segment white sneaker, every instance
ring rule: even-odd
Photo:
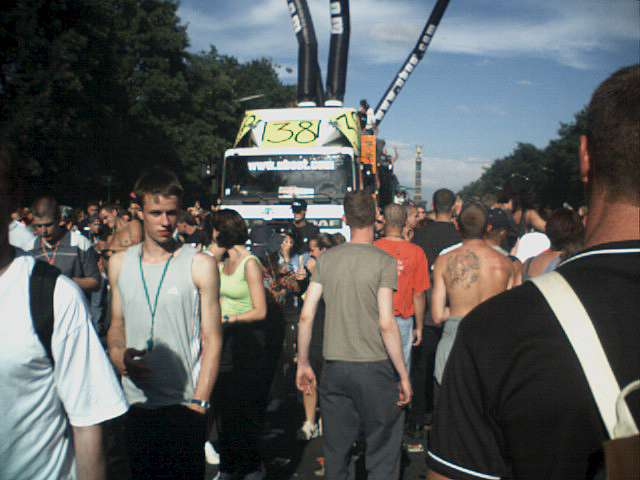
[[[297,439],[307,441],[319,437],[319,429],[317,425],[312,423],[308,421],[305,421],[301,428],[297,431]]]
[[[220,456],[216,451],[211,443],[207,441],[204,446],[205,456],[206,462],[211,465],[219,465],[220,461]]]

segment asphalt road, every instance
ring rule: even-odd
[[[296,441],[296,431],[301,426],[303,419],[303,410],[300,400],[295,392],[289,392],[288,396],[277,405],[271,404],[272,408],[268,411],[264,433],[261,444],[261,451],[267,474],[267,480],[293,480],[297,479],[312,480],[325,478],[321,473],[321,465],[319,460],[322,456],[322,437],[306,442]],[[408,453],[404,450],[402,466],[403,464],[402,480],[413,480],[426,479],[427,471],[425,463],[425,453]],[[366,480],[363,462],[359,460],[356,464],[356,480]],[[205,480],[210,480],[214,478],[218,467],[208,466]],[[423,437],[420,442],[425,446]],[[415,439],[410,442],[415,443]]]

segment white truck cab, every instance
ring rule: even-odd
[[[356,112],[353,108],[326,107],[316,108],[296,108],[255,110],[246,112],[233,148],[225,151],[221,182],[221,207],[237,210],[248,223],[249,227],[257,220],[263,220],[274,224],[290,222],[293,217],[290,206],[294,198],[305,199],[308,205],[307,220],[317,225],[323,232],[348,234],[348,229],[343,223],[343,201],[345,193],[359,189],[359,175],[360,127]]]

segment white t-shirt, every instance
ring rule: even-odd
[[[76,478],[71,426],[91,426],[126,413],[127,404],[120,386],[91,324],[83,295],[74,282],[63,276],[58,277],[54,294],[54,327],[52,337],[52,353],[55,363],[53,368],[34,330],[30,313],[29,294],[29,278],[35,262],[32,257],[17,257],[0,278],[0,394],[0,479],[71,479]]]
[[[10,244],[23,250],[24,251],[28,251],[32,249],[34,244],[35,236],[24,224],[14,220],[9,226],[9,238]]]
[[[514,248],[515,256],[523,263],[529,258],[536,256],[550,248],[550,240],[544,233],[538,232],[531,232],[525,234],[519,239]]]

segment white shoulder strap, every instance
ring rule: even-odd
[[[616,424],[616,401],[620,395],[621,391],[591,320],[582,303],[566,280],[557,271],[530,279],[542,293],[558,320],[569,340],[578,358],[588,382],[590,388],[610,437],[615,438],[614,431]],[[633,419],[627,405],[624,401],[617,406],[625,412],[622,416]]]

